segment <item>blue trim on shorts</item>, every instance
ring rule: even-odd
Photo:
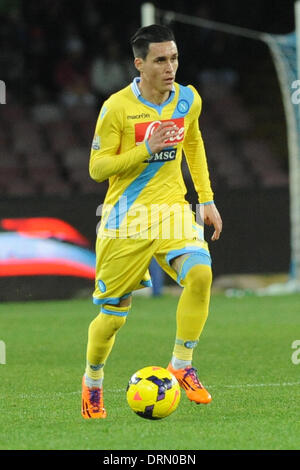
[[[129,311],[129,310],[124,312],[120,311],[121,312],[115,312],[117,311],[110,310],[102,306],[100,312],[105,314],[118,316],[120,317],[124,317],[128,315]]]
[[[93,303],[97,305],[107,304],[116,305],[122,300],[123,300],[127,298],[132,295],[132,292],[131,292],[119,297],[111,297],[99,299],[100,298],[93,297]]]
[[[200,205],[209,205],[214,204],[214,200],[210,201],[204,203],[200,203]]]
[[[209,251],[205,249],[200,247],[194,246],[189,246],[191,247],[186,247],[181,249],[173,250],[167,253],[166,258],[166,260],[169,266],[171,267],[170,263],[172,260],[173,259],[184,254],[193,253],[202,253],[210,257]]]
[[[204,265],[211,266],[211,258],[209,254],[203,253],[192,253],[189,257],[185,259],[183,263],[180,271],[177,277],[177,283],[181,285],[181,281],[184,280],[187,274],[192,267],[196,265]]]
[[[153,285],[151,279],[147,280],[143,280],[139,283],[145,287],[152,287]]]

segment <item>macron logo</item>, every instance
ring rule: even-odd
[[[129,115],[128,114],[127,119],[143,119],[150,118],[150,114],[146,113],[140,113],[142,114],[133,115]]]

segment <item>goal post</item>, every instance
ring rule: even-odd
[[[155,23],[155,7],[152,3],[146,2],[148,3],[143,3],[141,7],[141,26],[143,27],[148,26]]]
[[[295,14],[295,23],[296,37],[296,41],[297,61],[297,69],[299,72],[300,68],[300,0],[297,0],[295,3],[295,8],[294,6]]]
[[[296,113],[297,111],[297,117],[298,125],[297,129],[298,145],[295,167],[297,173],[297,177],[295,177],[295,195],[294,208],[296,212],[294,215],[295,226],[293,227],[295,240],[294,241],[294,264],[292,267],[294,270],[294,277],[296,281],[300,284],[300,103],[298,103]],[[300,79],[300,10],[300,0],[295,1],[295,19],[296,41],[296,80]]]

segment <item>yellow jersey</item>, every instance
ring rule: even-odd
[[[135,236],[143,228],[149,228],[154,221],[149,215],[152,207],[175,207],[189,204],[185,199],[186,189],[181,169],[183,150],[200,203],[213,203],[213,193],[211,187],[204,145],[199,127],[199,120],[202,104],[201,98],[193,85],[185,86],[175,83],[168,99],[160,105],[153,104],[142,97],[138,85],[140,78],[136,77],[131,84],[108,98],[104,103],[99,114],[91,150],[89,169],[91,178],[100,183],[109,178],[109,186],[102,209],[102,217],[100,229],[103,236],[115,237],[130,226],[129,236]],[[180,130],[175,139],[171,135],[168,141],[169,146],[160,152],[152,154],[148,142],[149,138],[160,123],[165,121],[173,121]],[[138,213],[139,223],[134,223]],[[163,210],[164,215],[168,212]]]

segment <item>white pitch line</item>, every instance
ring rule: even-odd
[[[300,381],[296,382],[288,382],[278,383],[274,383],[246,384],[231,384],[205,385],[208,389],[215,388],[221,389],[224,388],[249,388],[254,387],[252,388],[265,387],[271,387],[298,386],[300,385]],[[113,389],[109,390],[109,389],[106,391],[116,393],[124,391],[121,389]]]
[[[274,383],[244,384],[227,384],[209,385],[205,385],[208,389],[215,388],[221,389],[224,388],[235,388],[239,389],[246,388],[274,387],[298,386],[300,385],[300,381],[296,382],[290,382]],[[81,390],[76,391],[66,392],[60,392],[33,394],[13,394],[14,398],[21,399],[41,399],[45,398],[50,399],[55,399],[58,397],[63,397],[71,395],[81,395]],[[110,393],[125,393],[126,387],[122,389],[105,389],[105,392]],[[6,399],[9,397],[6,395],[0,395],[0,399]]]
[[[221,389],[224,388],[249,388],[254,387],[252,388],[265,387],[272,387],[293,386],[298,386],[300,385],[300,381],[296,382],[292,382],[272,383],[248,384],[227,384],[209,385],[205,385],[208,389],[215,388]],[[108,392],[118,393],[124,391],[123,389],[107,389],[107,393]]]
[[[255,384],[243,384],[223,385],[217,385],[207,386],[207,388],[240,388],[255,387],[253,388],[260,387],[273,387],[292,386],[296,386],[300,385],[300,381],[296,382],[291,382],[275,383],[271,383],[263,384],[265,383]]]

